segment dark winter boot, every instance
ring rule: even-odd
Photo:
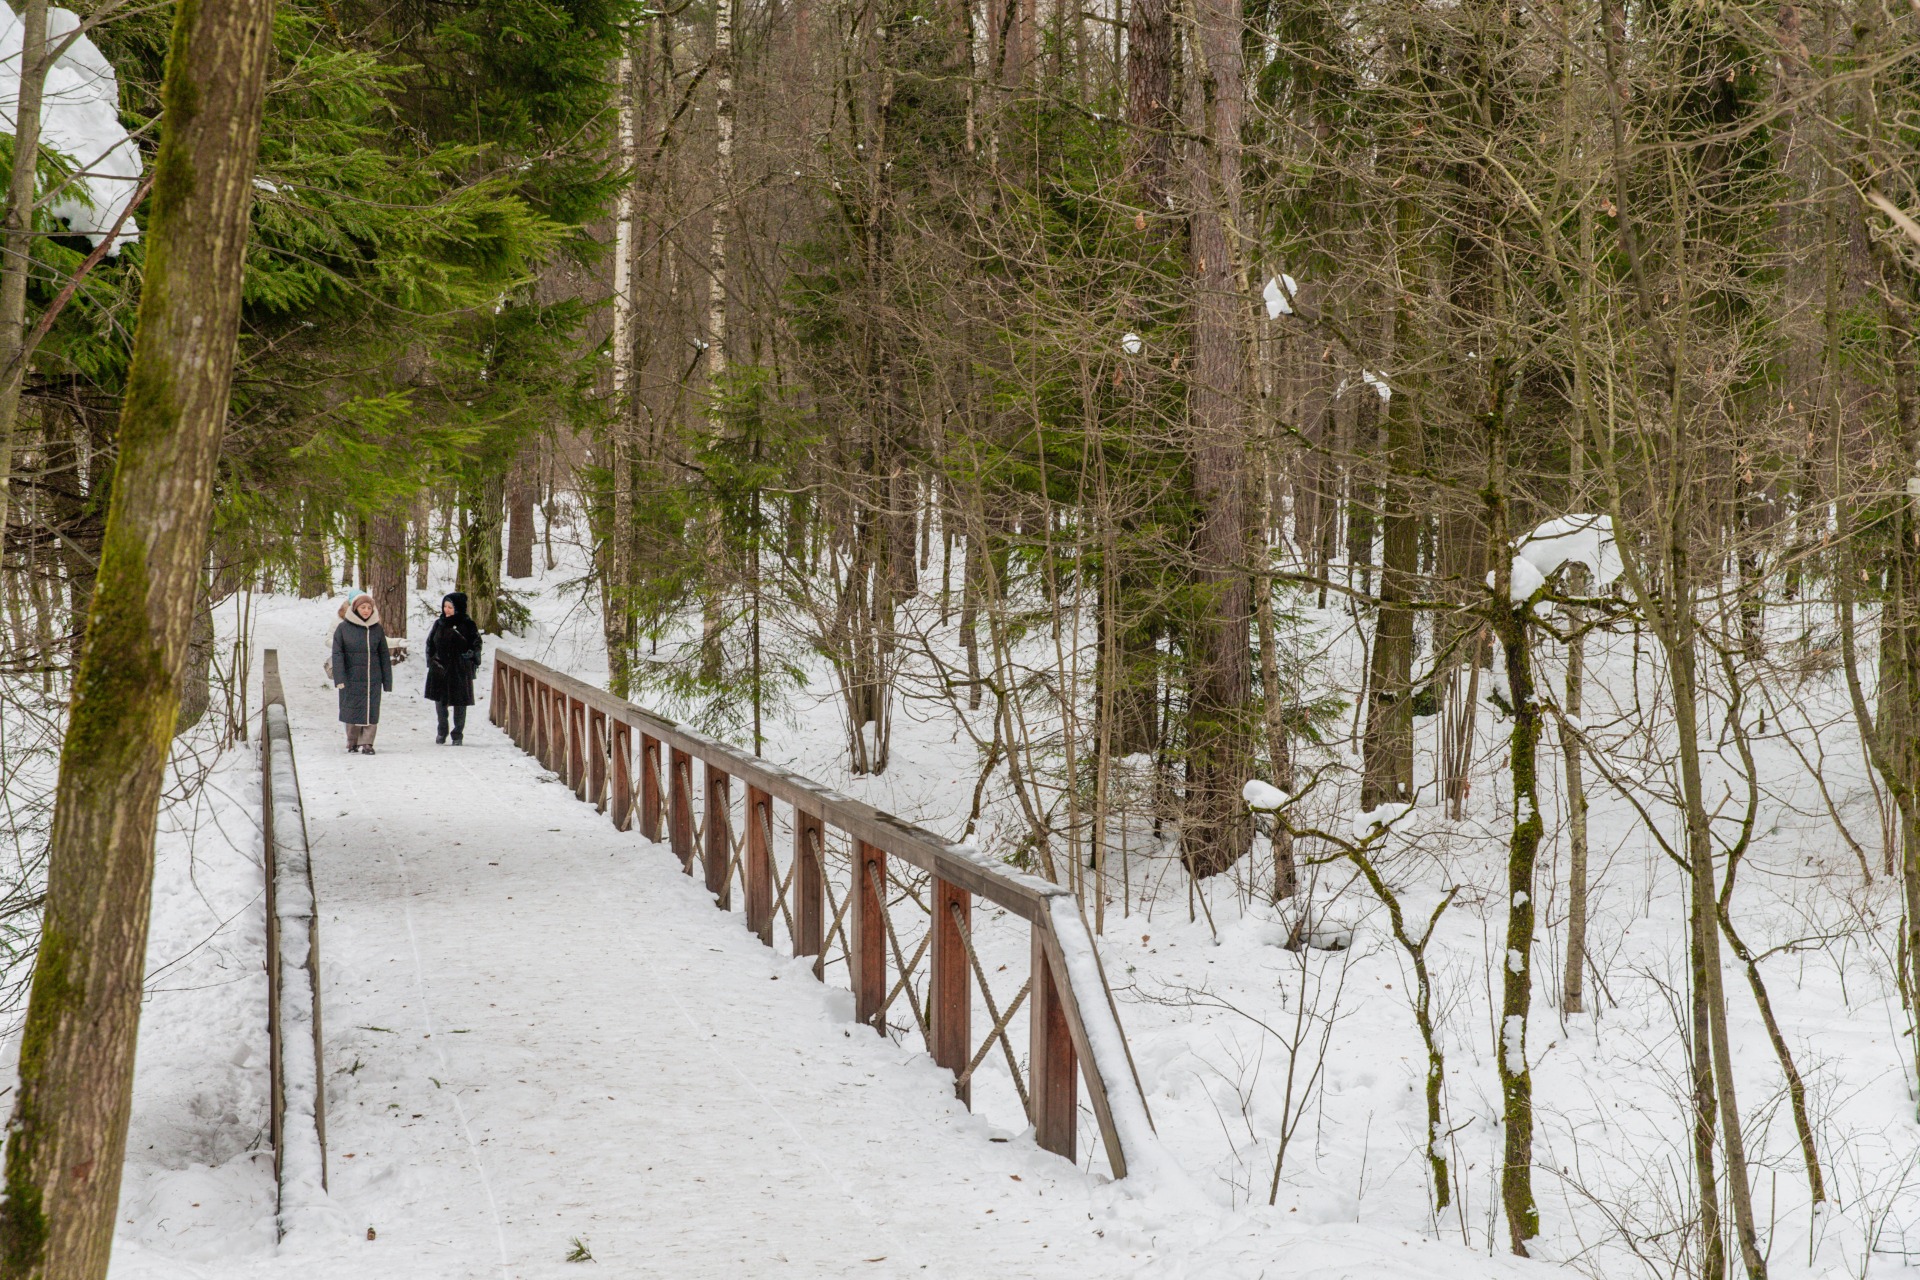
[[[450,741],[452,745],[463,745],[463,734],[456,732],[451,735]]]

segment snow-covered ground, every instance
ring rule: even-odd
[[[416,663],[401,667],[375,758],[345,756],[319,668],[334,602],[258,601],[257,644],[281,650],[315,848],[325,969],[332,1205],[276,1247],[266,1110],[256,773],[245,748],[221,761],[194,805],[163,823],[150,978],[116,1277],[535,1276],[566,1270],[576,1240],[604,1267],[633,1276],[784,1275],[1473,1277],[1668,1276],[1688,1195],[1681,901],[1674,878],[1631,810],[1593,779],[1596,982],[1586,1015],[1563,1015],[1553,994],[1563,936],[1562,867],[1545,868],[1532,1053],[1538,1115],[1539,1263],[1506,1259],[1495,1208],[1498,1138],[1491,980],[1500,954],[1503,822],[1494,774],[1504,726],[1482,718],[1482,769],[1467,819],[1454,824],[1426,805],[1396,829],[1395,885],[1421,909],[1460,887],[1433,943],[1455,1205],[1435,1219],[1421,1156],[1423,1056],[1407,1002],[1410,975],[1373,901],[1334,864],[1317,872],[1314,929],[1345,950],[1284,949],[1291,920],[1223,876],[1194,899],[1159,847],[1136,847],[1127,896],[1111,892],[1102,947],[1158,1130],[1207,1196],[1205,1204],[1158,1202],[1106,1181],[1096,1151],[1079,1172],[1032,1147],[1004,1077],[982,1077],[969,1115],[907,1034],[890,1043],[850,1025],[850,1001],[713,909],[665,852],[618,832],[509,745],[476,707],[466,748],[435,748]],[[1920,1170],[1900,1008],[1884,946],[1892,882],[1869,882],[1783,733],[1820,747],[1832,805],[1878,871],[1878,816],[1830,675],[1817,672],[1771,712],[1762,756],[1767,810],[1733,910],[1764,963],[1773,1000],[1808,1083],[1833,1205],[1811,1213],[1775,1062],[1737,966],[1727,969],[1741,1097],[1773,1277],[1902,1277],[1920,1243]],[[850,779],[830,688],[818,679],[769,724],[768,756],[939,830],[959,833],[982,762],[950,714],[904,704],[887,775]],[[604,672],[596,620],[560,569],[529,596],[536,622],[507,647],[594,681]],[[1595,736],[1653,677],[1627,638],[1597,645],[1587,723]],[[1020,940],[986,922],[982,946],[1005,957]]]

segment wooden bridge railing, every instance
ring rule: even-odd
[[[975,1071],[998,1049],[1042,1148],[1075,1159],[1081,1078],[1113,1175],[1123,1178],[1154,1141],[1151,1122],[1087,925],[1068,890],[1011,868],[531,660],[500,651],[495,657],[490,719],[625,832],[637,825],[645,839],[666,842],[689,876],[698,868],[718,906],[731,911],[733,887],[741,885],[746,928],[771,947],[776,919],[783,923],[795,956],[814,956],[814,976],[822,978],[836,946],[847,963],[857,1019],[886,1035],[889,1011],[903,999],[933,1060],[954,1073],[956,1095],[970,1106]],[[973,920],[976,897],[1030,923],[1026,981],[1008,1003],[997,1001],[976,944]],[[927,914],[927,931],[909,951],[889,904],[909,901]],[[829,840],[842,836],[850,873],[839,895],[827,870]],[[775,840],[775,803],[790,807],[791,853],[782,870]],[[1024,1074],[1009,1029],[1023,1003],[1028,1008],[1029,1044]],[[991,1025],[981,1040],[972,1033],[976,989]]]
[[[308,839],[276,649],[267,649],[262,660],[263,700],[260,742],[269,1012],[270,1132],[276,1178],[279,1232],[283,1236],[293,1218],[323,1195],[327,1185],[325,1105],[319,965],[320,949]]]

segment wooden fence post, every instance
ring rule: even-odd
[[[971,1048],[971,974],[962,930],[970,927],[972,894],[938,876],[933,879],[932,908],[931,974],[928,995],[931,1049],[935,1063],[959,1075],[968,1065]],[[970,1082],[955,1084],[956,1097],[970,1107]]]
[[[731,844],[730,779],[725,771],[708,762],[704,767],[705,787],[705,805],[702,818],[706,886],[721,910],[730,910],[732,878],[730,874]]]
[[[1030,1114],[1038,1146],[1072,1161],[1076,1160],[1077,1103],[1077,1068],[1071,1034],[1057,984],[1064,975],[1056,974],[1044,941],[1044,925],[1038,920],[1032,925],[1029,1070]]]
[[[852,942],[850,949],[850,966],[857,1021],[870,1026],[885,1035],[884,1008],[887,980],[886,963],[885,901],[880,891],[886,886],[886,853],[864,841],[856,841],[851,892],[854,896]]]
[[[590,752],[587,764],[586,799],[595,806],[598,812],[605,813],[608,808],[608,780],[610,752],[608,733],[608,720],[605,712],[589,706],[587,713],[587,741]]]
[[[771,847],[772,797],[764,790],[749,786],[746,793],[745,818],[747,825],[745,837],[746,926],[768,947],[773,940],[773,881]]]
[[[506,670],[502,665],[496,662],[492,675],[492,690],[489,709],[489,721],[497,727],[505,727],[507,718],[507,709],[503,705],[503,693],[505,688]]]
[[[634,793],[632,769],[632,727],[623,721],[614,720],[610,729],[610,749],[612,757],[611,800],[611,818],[616,830],[623,832],[631,830]]]
[[[692,875],[694,855],[690,789],[691,785],[691,755],[677,748],[671,748],[669,759],[669,812],[668,816],[670,847],[681,862],[685,873]]]
[[[641,835],[651,842],[658,843],[661,836],[661,797],[659,773],[661,752],[661,745],[658,739],[642,732],[641,739],[640,762],[641,775],[639,789]]]
[[[587,800],[587,771],[586,708],[585,703],[570,696],[566,699],[567,709],[567,743],[568,751],[566,780],[578,800]]]
[[[529,678],[529,709],[532,720],[532,753],[542,765],[551,768],[551,721],[548,691],[542,682]]]
[[[819,817],[796,807],[794,814],[794,867],[791,878],[791,911],[793,919],[793,953],[796,957],[810,955],[816,957],[813,970],[815,978],[824,980],[823,930],[824,926],[824,875],[820,856],[815,852],[816,844],[824,845],[823,823]]]

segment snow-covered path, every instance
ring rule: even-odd
[[[514,1278],[578,1273],[564,1261],[577,1241],[620,1276],[1124,1276],[1152,1266],[1150,1252],[1110,1214],[1113,1194],[1015,1135],[997,1134],[958,1106],[932,1063],[851,1025],[847,1001],[760,945],[712,905],[663,849],[615,832],[476,713],[463,748],[434,746],[431,711],[412,690],[414,665],[402,666],[374,758],[346,755],[325,684],[289,665],[288,695],[321,903],[332,1200],[368,1242],[342,1256],[339,1230],[316,1230],[305,1273]]]

